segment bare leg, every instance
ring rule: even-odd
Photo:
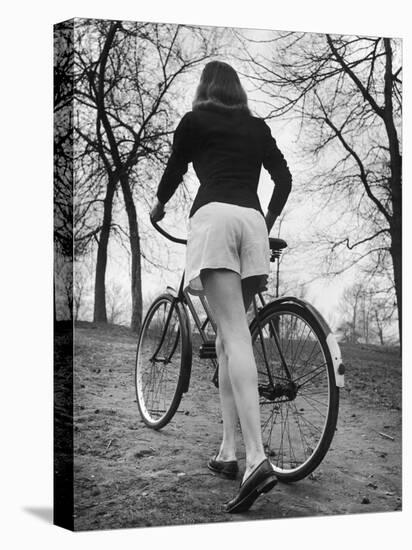
[[[246,468],[244,480],[251,472],[265,457],[261,435],[260,416],[257,386],[257,372],[245,310],[245,303],[240,276],[233,271],[221,269],[213,270],[203,270],[201,275],[206,297],[211,308],[218,327],[219,336],[223,344],[224,351],[227,357],[227,368],[228,376],[223,373],[224,390],[221,398],[225,404],[228,403],[227,410],[224,414],[228,414],[227,431],[233,430],[233,402],[230,406],[230,393],[228,389],[228,381],[230,381],[234,401],[240,421],[246,452]],[[250,301],[250,297],[246,297],[246,301]],[[227,438],[231,437],[228,432]]]
[[[218,330],[216,338],[216,350],[219,366],[219,390],[221,406],[221,410],[223,423],[223,437],[217,459],[227,461],[232,460],[236,460],[236,430],[238,421],[238,417],[233,393],[228,371],[228,358],[224,349],[222,341]]]
[[[223,426],[223,435],[221,444],[217,459],[227,461],[232,460],[236,460],[236,432],[238,421],[238,416],[228,369],[228,358],[224,348],[222,339],[218,329],[216,337],[216,350],[219,367],[219,389]],[[243,285],[243,297],[245,312],[248,310],[254,294],[249,285]]]

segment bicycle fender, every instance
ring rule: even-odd
[[[336,339],[336,338],[332,332],[330,332],[327,337],[326,341],[329,348],[334,366],[335,375],[336,383],[337,387],[344,387],[344,375],[345,369],[342,361],[340,348]]]
[[[315,318],[321,327],[325,334],[326,342],[330,352],[333,364],[335,374],[336,386],[339,387],[344,387],[344,376],[345,368],[342,362],[340,347],[333,333],[325,319],[317,309],[313,305],[306,301],[292,296],[278,297],[270,303],[293,303],[309,311]]]

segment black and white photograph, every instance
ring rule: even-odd
[[[2,548],[72,549],[100,548],[201,549],[280,547],[314,550],[406,547],[411,519],[410,357],[409,208],[410,142],[411,36],[407,4],[380,0],[334,4],[321,0],[276,3],[266,0],[245,3],[227,2],[74,0],[70,3],[16,1],[1,6],[3,196],[0,206],[2,317],[1,365],[2,449]]]
[[[401,364],[402,280],[401,220],[402,140],[402,42],[400,38],[77,18],[54,25],[55,203],[55,381],[56,465],[55,522],[75,530],[110,529],[397,511],[402,510]]]

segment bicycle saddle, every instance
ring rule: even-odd
[[[287,247],[287,242],[282,239],[269,237],[269,245],[271,250],[273,251],[277,250],[281,250]]]

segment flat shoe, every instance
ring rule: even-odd
[[[215,457],[211,458],[208,462],[207,466],[210,470],[223,476],[229,479],[236,479],[239,471],[238,464],[236,460],[232,461],[227,461],[217,460],[217,454]]]
[[[264,459],[253,471],[243,483],[241,483],[238,494],[231,500],[226,505],[225,511],[231,513],[239,513],[246,512],[260,495],[260,494],[269,492],[277,483],[277,479],[272,466],[268,459]]]

